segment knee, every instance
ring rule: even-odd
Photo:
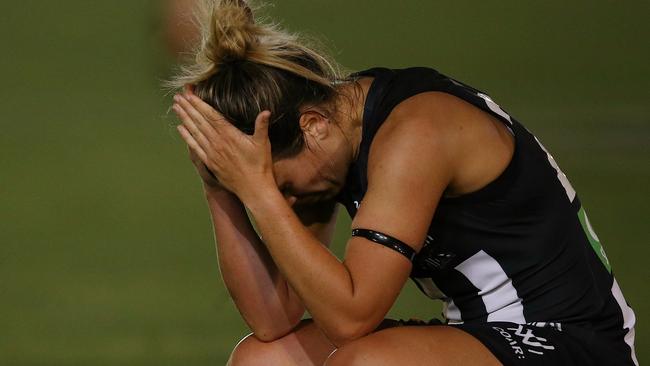
[[[342,347],[333,352],[327,359],[324,366],[332,366],[353,365],[355,354],[351,352],[348,352]]]
[[[311,320],[303,320],[292,332],[281,338],[270,342],[261,341],[252,334],[246,337],[239,342],[233,351],[228,362],[227,366],[290,365],[300,365],[307,364],[322,365],[327,357],[332,352],[333,347]]]
[[[392,334],[395,328],[388,327],[355,340],[342,346],[330,355],[324,366],[375,366],[394,365],[400,363],[393,357],[394,349],[394,341]]]
[[[324,366],[355,366],[378,365],[373,357],[377,355],[373,352],[369,352],[364,345],[364,342],[360,340],[356,340],[339,348],[330,355],[327,359]]]
[[[228,361],[227,366],[251,366],[268,365],[268,357],[271,352],[270,345],[259,340],[252,334],[245,337],[237,344],[232,352]]]

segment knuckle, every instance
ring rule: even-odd
[[[219,119],[223,118],[223,115],[221,114],[213,108],[211,107],[210,107],[206,109],[206,113],[209,118],[215,119]]]

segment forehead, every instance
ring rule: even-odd
[[[314,166],[310,160],[301,155],[304,154],[299,154],[293,157],[280,159],[273,162],[274,173],[277,181],[287,181],[302,177],[307,173],[312,172],[313,174]]]

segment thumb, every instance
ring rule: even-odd
[[[262,142],[268,140],[268,131],[270,122],[270,118],[271,112],[269,111],[262,111],[257,117],[255,123],[255,129],[254,133],[253,138],[259,142]]]

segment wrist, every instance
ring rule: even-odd
[[[221,186],[215,186],[204,184],[203,187],[205,197],[209,200],[211,199],[228,198],[237,198],[233,193],[227,190]]]
[[[279,190],[273,176],[256,176],[250,177],[246,184],[239,186],[232,190],[244,204],[251,203],[265,198],[274,193],[279,193]]]
[[[244,195],[243,193],[238,195],[239,198],[245,206],[251,209],[262,209],[270,204],[273,205],[280,201],[285,202],[284,198],[274,182],[273,184],[260,185],[248,191]]]

